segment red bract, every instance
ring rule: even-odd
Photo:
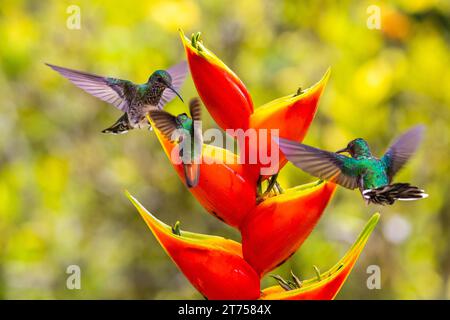
[[[266,199],[247,215],[240,228],[242,239],[244,257],[260,276],[280,265],[296,251],[314,228],[335,191],[336,185],[330,182],[317,183],[317,182],[298,188],[289,189],[283,194]]]
[[[260,295],[260,287],[259,278],[256,273],[242,257],[241,245],[234,241],[220,237],[180,231],[180,235],[174,234],[171,227],[158,220],[141,205],[137,200],[127,193],[128,197],[138,210],[152,232],[166,252],[197,290],[208,299],[257,299]]]
[[[186,51],[187,58],[190,68],[191,74],[197,90],[208,111],[221,128],[240,129],[248,129],[249,118],[253,111],[253,103],[249,93],[242,82],[232,70],[228,67],[199,41],[199,33],[193,36],[190,41],[180,30],[180,35]]]
[[[320,275],[320,279],[316,278],[302,281],[302,286],[297,289],[286,291],[280,286],[274,286],[264,289],[261,296],[262,300],[329,300],[334,299],[349,275],[359,256],[366,244],[371,233],[378,222],[379,218],[379,213],[373,215],[353,245],[343,258],[333,267]]]

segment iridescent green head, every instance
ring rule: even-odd
[[[357,138],[348,143],[347,147],[343,149],[337,151],[336,153],[340,153],[347,152],[354,158],[356,158],[360,156],[371,156],[371,152],[369,146],[365,140],[361,138]]]
[[[176,118],[179,125],[180,126],[184,129],[189,130],[191,130],[192,126],[192,119],[185,113],[181,113],[183,114],[179,114]]]
[[[180,99],[182,102],[183,100],[179,93],[174,87],[172,83],[172,77],[169,72],[168,72],[164,70],[157,70],[150,76],[147,83],[150,87],[158,89],[161,93],[167,88],[174,92]]]
[[[164,86],[165,87],[170,87],[172,84],[172,79],[170,75],[167,71],[163,70],[158,70],[154,72],[153,73],[150,77],[149,76],[148,83],[155,84],[160,84]]]

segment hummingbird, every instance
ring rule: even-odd
[[[187,63],[184,61],[166,70],[155,70],[148,79],[146,83],[140,84],[136,84],[130,81],[111,77],[106,77],[57,66],[45,63],[51,68],[59,73],[81,89],[100,99],[113,105],[124,113],[113,125],[103,130],[102,133],[122,134],[132,129],[148,127],[149,125],[146,115],[150,109],[161,109],[176,96],[183,100],[179,92],[188,72]]]
[[[185,113],[175,116],[163,110],[153,109],[149,111],[149,116],[158,130],[169,140],[177,143],[181,145],[179,155],[182,160],[185,179],[188,188],[194,187],[198,184],[200,173],[200,161],[203,143],[203,139],[201,125],[201,104],[199,98],[192,98],[189,103],[189,107],[190,117]]]
[[[367,142],[361,138],[354,139],[344,148],[334,152],[325,151],[303,144],[280,138],[278,144],[289,161],[306,172],[321,179],[330,180],[346,188],[351,189],[359,188],[364,199],[369,203],[385,205],[391,205],[397,200],[416,200],[428,197],[424,190],[406,183],[392,183],[394,176],[406,163],[415,152],[423,136],[424,126],[415,126],[394,141],[382,157],[378,158],[373,155]],[[345,152],[349,153],[350,157],[340,154]]]

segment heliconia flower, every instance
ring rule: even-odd
[[[222,129],[248,129],[250,115],[253,113],[253,103],[251,97],[243,83],[233,71],[229,68],[216,56],[211,51],[207,49],[199,39],[200,33],[193,35],[192,39],[188,39],[180,29],[180,35],[186,51],[187,59],[189,64],[192,77],[198,93],[209,112],[213,118]]]
[[[264,137],[259,133],[261,129],[265,129],[270,135],[270,130],[274,129],[278,129],[279,137],[286,138],[295,141],[301,142],[304,138],[315,115],[317,110],[319,100],[328,81],[330,74],[329,68],[320,81],[308,89],[303,90],[299,89],[299,92],[272,101],[256,109],[250,118],[250,127],[258,130],[257,137]],[[285,157],[276,144],[273,149],[279,154],[275,157],[271,157],[272,145],[272,140],[269,136],[266,143],[249,143],[245,140],[245,145],[240,147],[248,156],[252,152],[251,148],[258,148],[257,156],[264,155],[279,161],[275,161],[270,165],[280,171],[287,162]],[[264,162],[259,159],[256,164],[248,164],[254,176],[258,177],[260,172],[260,167],[269,167]],[[243,139],[238,142],[243,142]]]
[[[260,295],[260,279],[254,270],[242,257],[241,245],[234,241],[220,237],[182,231],[173,229],[156,218],[150,213],[133,197],[127,192],[127,196],[135,206],[155,237],[167,253],[195,288],[207,299],[230,299],[234,300],[247,299],[257,299]]]
[[[268,198],[256,206],[254,210],[247,215],[240,227],[241,232],[244,258],[256,271],[261,276],[277,267],[292,255],[301,245],[314,228],[335,191],[336,185],[331,182],[315,182],[310,184],[287,190],[282,194]]]
[[[377,212],[371,218],[353,245],[343,258],[334,266],[328,271],[323,273],[318,277],[300,282],[302,283],[299,289],[287,290],[278,285],[264,289],[261,296],[261,300],[330,300],[335,298],[349,275],[365,245],[370,235],[378,222],[380,216]]]
[[[242,164],[239,164],[238,156],[222,148],[204,144],[203,146],[199,180],[197,186],[188,189],[205,209],[213,215],[231,226],[238,227],[247,213],[251,211],[256,205],[256,187],[255,183],[249,183],[245,169]],[[183,167],[179,158],[178,146],[165,138],[155,127],[154,130],[165,152],[183,183],[185,183],[184,176]]]

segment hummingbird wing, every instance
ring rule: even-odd
[[[191,118],[195,121],[201,121],[201,103],[199,98],[193,98],[190,100],[189,107]]]
[[[395,140],[381,159],[387,168],[387,172],[390,182],[395,175],[406,163],[409,159],[416,151],[422,139],[425,127],[423,125],[419,125],[414,127],[399,137]]]
[[[331,152],[326,151],[285,139],[279,138],[278,144],[287,159],[307,173],[325,180],[330,180],[348,189],[354,189],[358,187],[358,164],[357,160]]]
[[[168,69],[167,71],[170,75],[172,79],[172,86],[178,93],[185,80],[186,76],[188,72],[188,66],[186,61],[183,61]],[[161,109],[174,98],[176,94],[171,90],[166,88],[163,93],[161,97],[157,107]]]
[[[173,141],[173,134],[178,128],[177,118],[171,114],[163,110],[155,109],[149,110],[149,115],[158,130],[162,132],[162,133],[168,140]]]
[[[46,65],[59,73],[70,81],[75,85],[90,94],[100,99],[113,105],[123,112],[127,112],[129,105],[127,98],[135,89],[134,84],[130,81],[107,77],[100,76],[88,73],[67,68],[61,67],[46,63]]]

